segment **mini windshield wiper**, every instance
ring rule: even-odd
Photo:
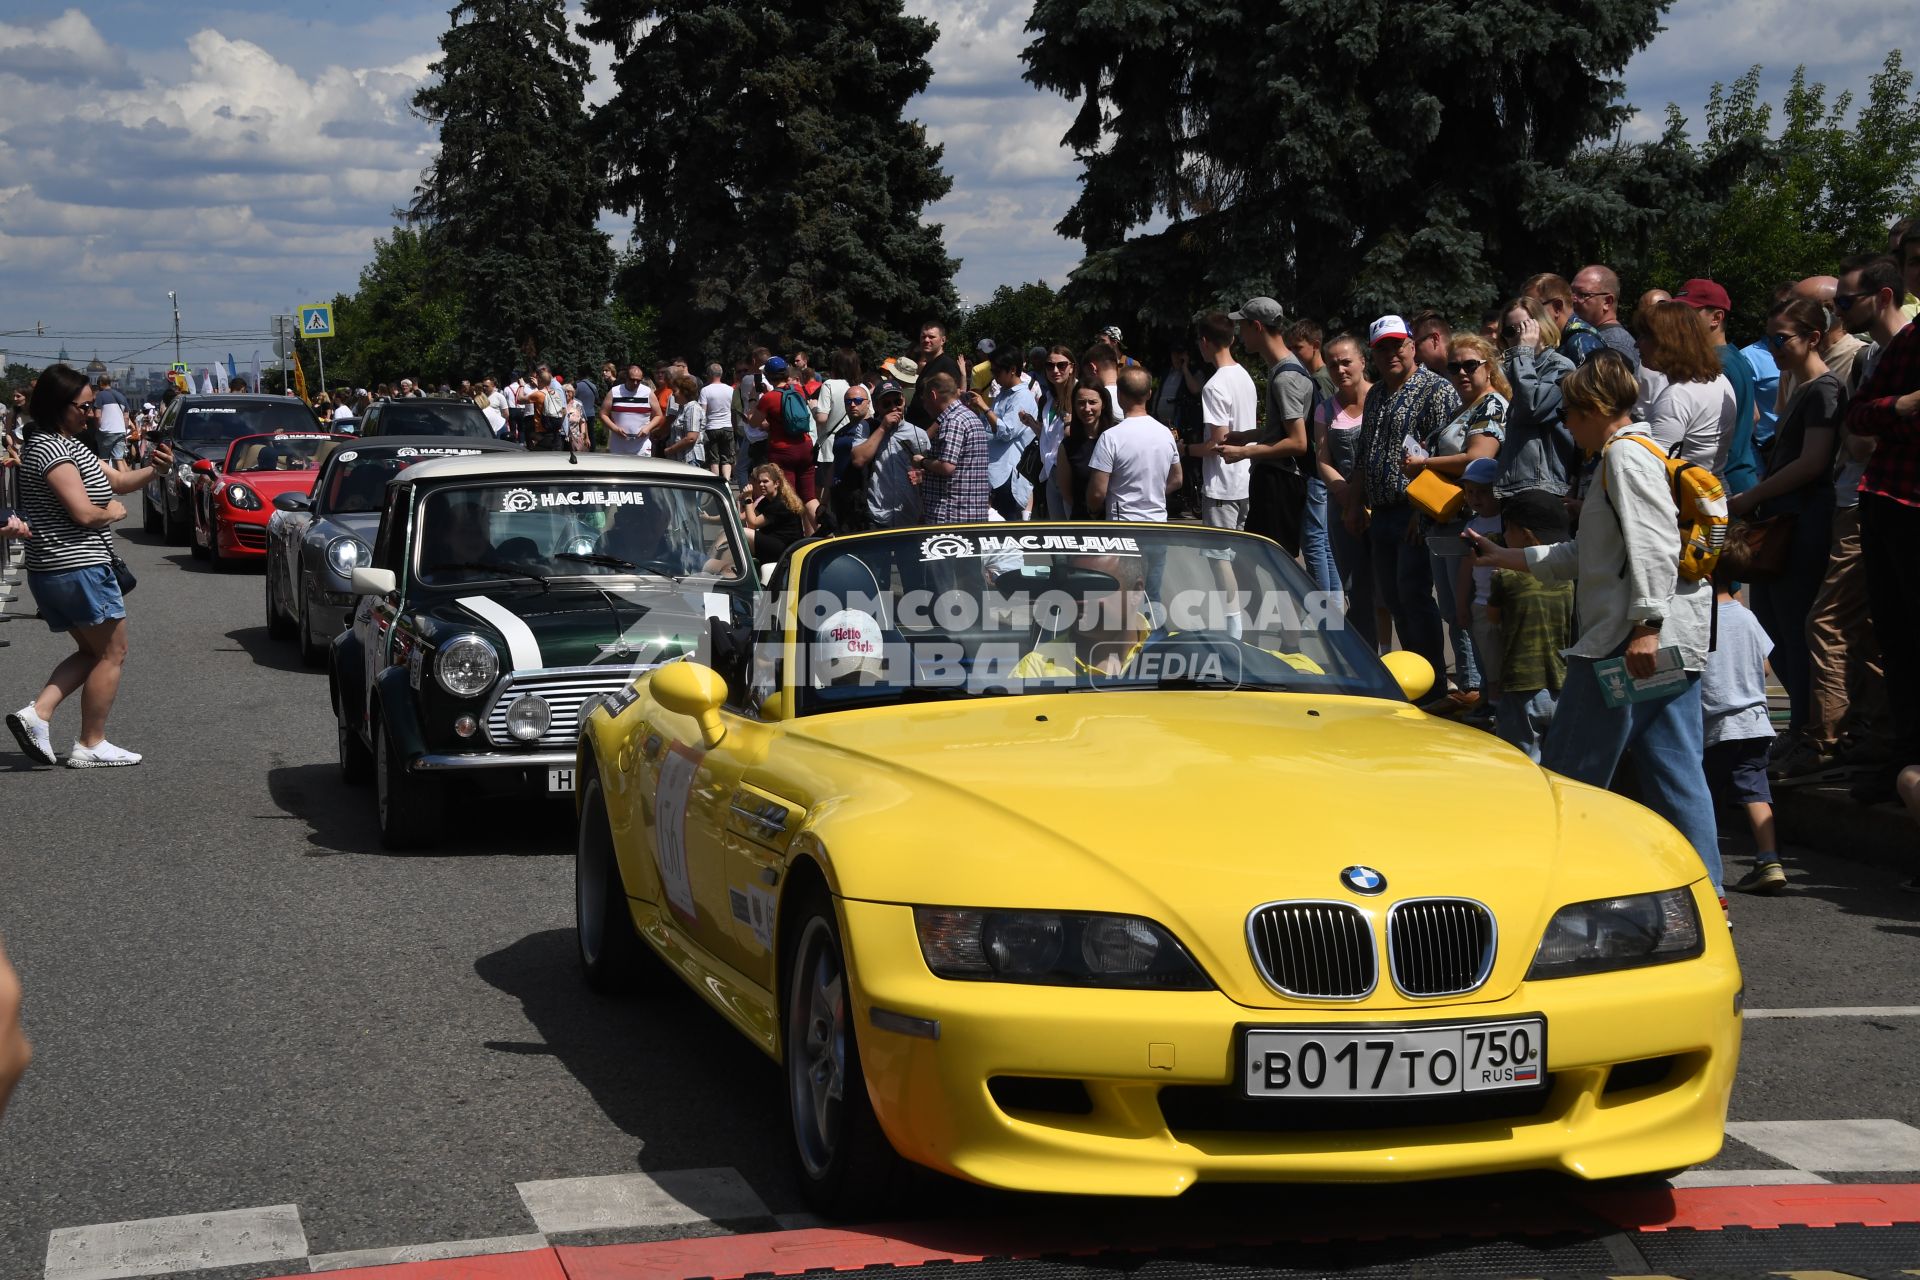
[[[641,567],[630,561],[606,554],[594,553],[560,552],[554,558],[598,565],[606,567],[638,572]]]
[[[525,578],[538,583],[545,589],[550,585],[547,577],[524,566],[517,566],[495,561],[463,561],[459,562],[442,562],[422,567],[423,574],[431,574],[446,570],[472,570],[498,574],[504,576]]]

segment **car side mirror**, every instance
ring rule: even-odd
[[[214,473],[215,469],[214,465],[209,459],[198,459],[191,464],[191,471],[197,474],[209,475]]]
[[[655,701],[668,711],[694,718],[699,725],[704,744],[710,748],[718,745],[727,733],[719,711],[728,694],[725,679],[710,667],[691,661],[678,661],[659,668],[650,677],[650,691]]]
[[[1425,696],[1434,686],[1435,672],[1430,662],[1420,655],[1410,651],[1396,650],[1384,655],[1381,660],[1407,699],[1414,702]]]
[[[276,510],[288,512],[303,512],[312,510],[312,501],[309,495],[292,492],[286,492],[274,497],[273,504]]]
[[[397,590],[397,576],[392,570],[368,567],[357,567],[351,572],[350,583],[353,593],[362,596],[387,596]]]

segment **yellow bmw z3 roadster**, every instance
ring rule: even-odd
[[[1415,709],[1434,672],[1411,654],[1374,655],[1276,546],[1258,537],[1190,526],[1013,523],[877,532],[802,544],[783,560],[750,630],[717,622],[699,652],[654,668],[585,718],[578,746],[577,930],[586,980],[604,989],[661,960],[784,1070],[798,1178],[815,1207],[832,1215],[868,1211],[887,1196],[903,1160],[1000,1188],[1172,1196],[1203,1180],[1382,1181],[1542,1169],[1596,1180],[1677,1170],[1717,1153],[1739,1050],[1741,977],[1724,919],[1696,853],[1671,826],[1628,800],[1548,774],[1499,740]]]

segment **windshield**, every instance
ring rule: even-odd
[[[712,488],[631,478],[557,476],[434,488],[422,501],[416,529],[414,559],[417,581],[434,586],[519,578],[650,576],[738,580],[747,558],[737,549],[723,498]]]
[[[331,456],[331,465],[322,476],[317,490],[316,511],[325,514],[377,513],[383,507],[386,483],[407,466],[448,456],[473,456],[484,451],[477,448],[410,446],[398,450],[370,448],[348,441],[342,443],[355,446],[335,451]]]
[[[381,406],[378,419],[379,435],[437,436],[466,436],[493,439],[495,434],[484,413],[472,404],[425,404],[391,401]]]
[[[1263,539],[1195,527],[1075,524],[986,527],[861,537],[816,550],[806,561],[799,607],[799,705],[802,712],[893,702],[1068,691],[1204,689],[1330,692],[1399,699],[1400,691],[1366,644],[1346,628],[1340,611],[1279,548]],[[772,692],[768,655],[759,653],[753,680],[756,693]]]
[[[244,437],[234,442],[229,450],[224,469],[228,474],[285,471],[308,471],[317,469],[340,440],[327,434],[309,433],[297,435],[284,434],[258,437]]]
[[[181,440],[229,441],[250,435],[312,432],[316,424],[312,415],[298,404],[266,403],[234,406],[192,405],[182,410],[172,432]]]

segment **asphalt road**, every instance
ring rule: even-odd
[[[298,1205],[310,1254],[531,1232],[518,1183],[639,1172],[734,1169],[773,1216],[801,1209],[786,1167],[779,1074],[689,994],[677,991],[619,1004],[588,995],[574,974],[569,816],[546,803],[474,806],[451,815],[444,853],[393,857],[379,850],[368,791],[338,781],[324,674],[301,668],[293,648],[267,639],[258,571],[217,572],[141,534],[130,520],[122,544],[142,583],[131,601],[132,662],[110,727],[113,741],[147,754],[140,768],[81,772],[31,765],[5,741],[0,763],[0,933],[23,976],[36,1061],[0,1128],[0,1277],[41,1277],[55,1229],[254,1206]],[[1892,893],[1887,870],[1800,850],[1791,894],[1733,904],[1751,1009],[1913,1004],[1920,900]],[[1751,1019],[1732,1118],[1739,1122],[1890,1120],[1919,1128],[1920,1017]],[[24,585],[0,634],[0,701],[19,706],[68,645],[32,619]],[[1040,1212],[1036,1200],[950,1190],[928,1211],[981,1216]],[[1793,1162],[1735,1140],[1714,1167],[1780,1170]],[[1917,1181],[1920,1169],[1828,1171],[1831,1180]],[[201,1274],[240,1278],[301,1269],[263,1263]],[[55,720],[56,747],[72,741],[77,708]]]

